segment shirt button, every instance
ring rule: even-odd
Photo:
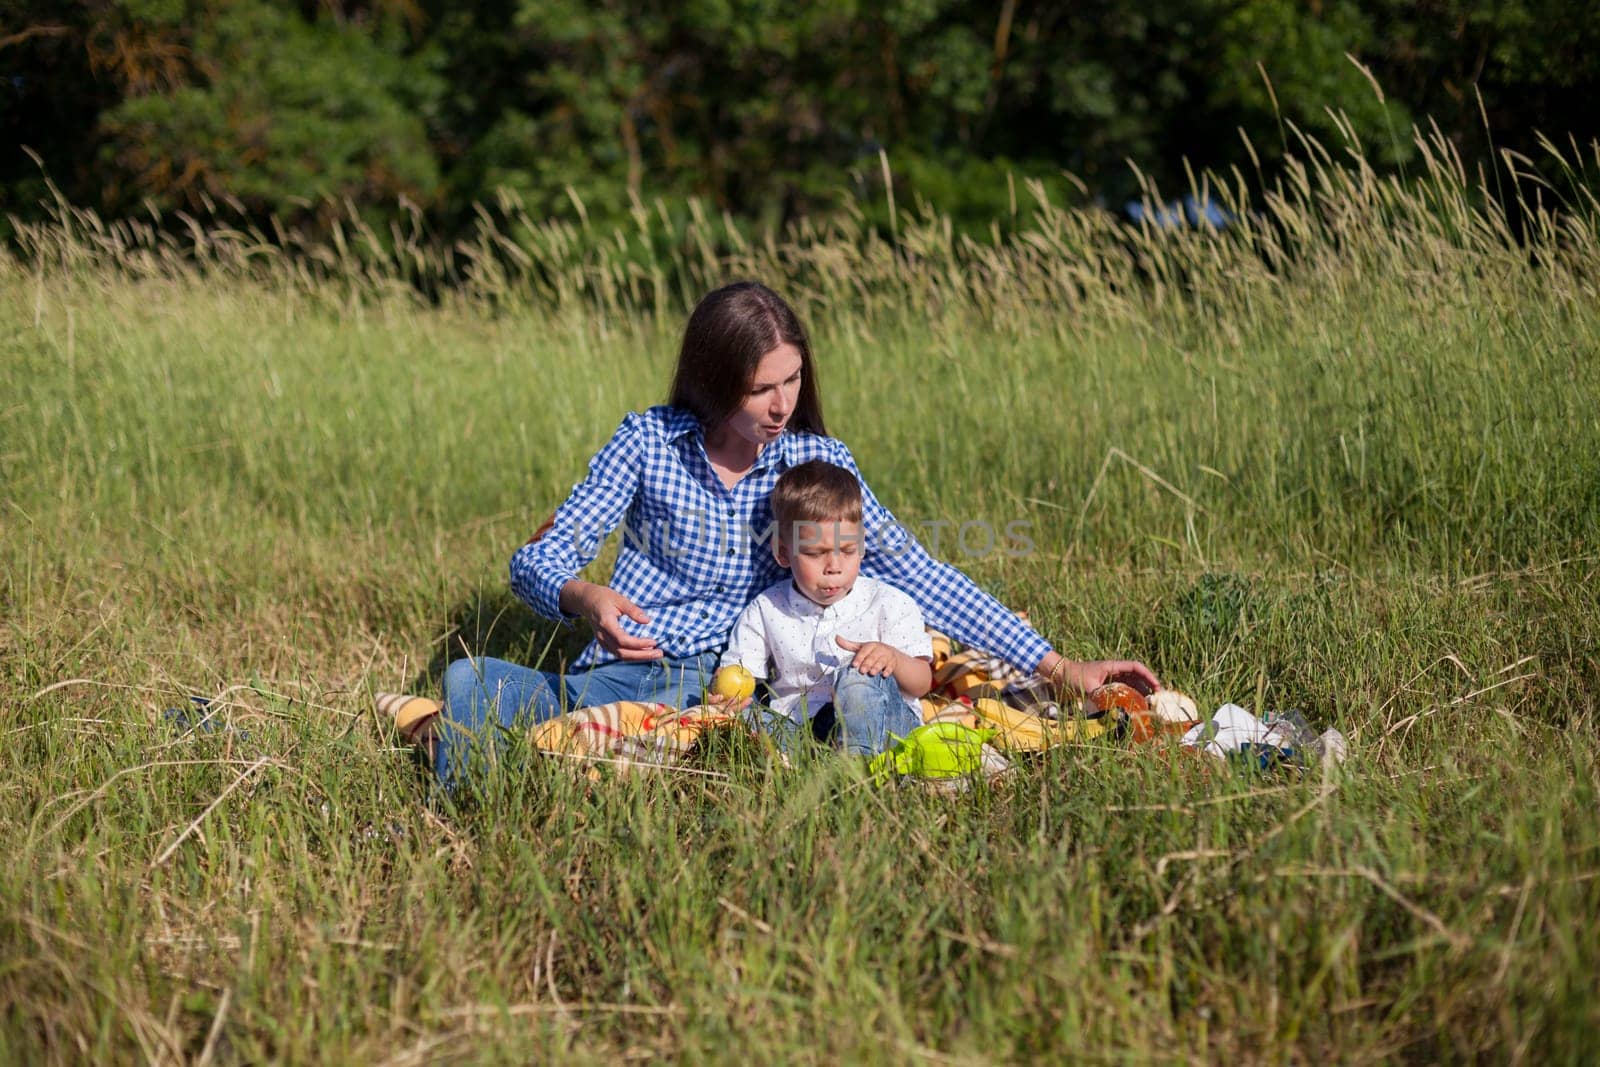
[[[703,618],[709,617],[709,611],[702,609],[699,615]]]
[[[733,556],[737,555],[737,549],[731,546],[728,550],[728,555]]]
[[[718,593],[725,593],[725,585],[719,584],[715,586],[715,591]]]
[[[728,515],[733,516],[737,514],[737,510],[735,506],[731,505],[728,508]]]

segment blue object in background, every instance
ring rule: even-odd
[[[190,707],[169,707],[165,709],[165,719],[184,733],[210,733],[219,732],[235,734],[242,739],[247,738],[247,733],[236,729],[219,718],[210,710],[211,698],[190,695]]]
[[[1236,752],[1229,753],[1229,759],[1262,772],[1267,772],[1283,766],[1300,766],[1294,749],[1261,743],[1243,743]]]
[[[1224,210],[1210,200],[1200,201],[1191,193],[1178,200],[1172,200],[1148,210],[1142,201],[1130,200],[1124,205],[1124,211],[1131,221],[1138,223],[1147,221],[1158,227],[1169,228],[1206,225],[1219,229],[1228,225],[1236,218],[1232,213]]]

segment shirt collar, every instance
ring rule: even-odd
[[[793,432],[786,427],[775,441],[764,447],[757,457],[751,472],[766,470],[775,466],[780,470],[786,469],[790,465],[789,458],[794,436]]]
[[[668,441],[673,441],[692,433],[703,433],[703,429],[697,416],[686,409],[672,406],[663,406],[661,415],[663,431]]]
[[[807,597],[798,589],[791,575],[784,587],[792,612],[801,618],[818,617],[830,619],[849,620],[862,612],[871,598],[873,580],[864,575],[859,575],[846,596],[833,604],[825,606],[819,605]]]

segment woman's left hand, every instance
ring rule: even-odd
[[[1051,682],[1087,693],[1109,682],[1123,682],[1146,694],[1159,690],[1163,687],[1154,672],[1140,661],[1127,660],[1071,661],[1052,651],[1040,664],[1036,673]]]

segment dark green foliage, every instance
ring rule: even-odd
[[[382,205],[404,196],[426,203],[437,195],[440,179],[424,121],[442,87],[415,59],[401,55],[402,36],[385,26],[366,30],[308,22],[297,13],[266,4],[225,5],[196,22],[189,47],[203,78],[170,92],[131,97],[101,115],[101,166],[122,180],[107,195],[150,195],[179,202],[202,192],[218,198],[232,194],[252,212],[294,217],[305,203],[328,197]]]
[[[1130,161],[1168,196],[1185,192],[1192,168],[1253,168],[1251,153],[1268,165],[1306,134],[1334,143],[1348,133],[1377,165],[1403,165],[1414,156],[1411,123],[1430,115],[1472,164],[1501,146],[1532,153],[1536,129],[1586,140],[1596,132],[1588,102],[1600,81],[1600,32],[1578,3],[1344,0],[1305,5],[1284,0],[1156,0],[1143,4],[946,0],[837,1],[797,6],[769,0],[708,0],[679,5],[629,0],[324,1],[108,0],[70,5],[8,0],[0,8],[0,140],[32,148],[69,199],[111,215],[193,208],[234,197],[248,218],[325,225],[346,199],[369,218],[387,217],[406,201],[423,209],[446,235],[472,220],[473,206],[508,190],[536,217],[577,214],[598,225],[617,221],[658,197],[694,197],[763,229],[836,211],[851,196],[881,226],[889,223],[879,152],[888,153],[902,206],[927,200],[975,235],[1017,210],[1021,178],[1045,178],[1057,199],[1096,198],[1114,208],[1141,191]],[[16,152],[0,161],[0,208],[30,216],[45,189],[38,165]]]

